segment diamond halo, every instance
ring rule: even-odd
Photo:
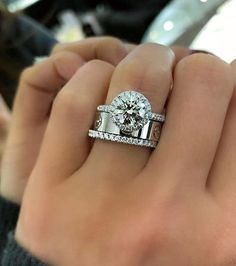
[[[119,127],[121,131],[128,133],[138,130],[144,127],[148,122],[152,114],[151,106],[149,102],[145,96],[135,91],[126,91],[119,94],[112,102],[110,106],[110,110],[109,111],[113,122]]]

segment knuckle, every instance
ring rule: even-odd
[[[157,43],[143,43],[145,44],[141,44],[135,48],[139,51],[140,50],[150,51],[151,50],[157,49],[161,51],[162,53],[171,54],[169,55],[174,56],[174,54],[171,48],[168,47]]]
[[[110,46],[108,45],[115,46],[123,46],[123,45],[122,41],[117,38],[108,36],[104,36],[106,37],[101,37],[101,39],[104,44]]]
[[[120,40],[116,38],[112,37],[103,37],[97,44],[95,48],[96,52],[98,58],[105,58],[110,61],[111,61],[111,58],[110,58],[112,55],[113,61],[112,59],[113,64],[117,65],[127,54],[127,50],[123,42]]]
[[[195,54],[188,57],[186,57],[179,63],[179,67],[181,67],[188,72],[188,68],[190,73],[190,71],[196,71],[201,74],[202,74],[206,73],[207,75],[211,74],[212,75],[217,74],[222,71],[224,72],[228,71],[229,67],[229,65],[215,56],[203,54]]]
[[[166,244],[171,234],[168,230],[163,230],[163,228],[166,228],[166,224],[164,224],[164,221],[160,222],[156,220],[151,222],[156,225],[140,223],[132,225],[132,230],[128,227],[120,229],[118,238],[113,238],[110,246],[113,250],[117,250],[121,252],[125,249],[127,252],[127,256],[130,257],[134,254],[144,254],[148,253],[155,248],[155,250],[159,250],[162,246]]]
[[[169,62],[166,66],[170,67],[170,63],[172,65],[175,59],[175,55],[171,48],[168,47],[160,44],[154,43],[146,43],[138,46],[134,49],[133,54],[137,55],[135,54],[143,55],[143,59],[150,59],[153,61],[149,63],[153,63],[156,64],[156,63],[153,59],[161,56],[164,57],[165,57],[165,62]]]
[[[69,58],[73,58],[75,56],[74,53],[65,50],[58,54],[54,54],[51,56],[51,60],[53,60],[55,62],[60,61],[64,59],[65,61],[69,56]]]
[[[70,89],[66,88],[68,89],[62,89],[58,94],[54,102],[53,107],[53,113],[61,117],[65,117],[69,119],[73,122],[74,120],[78,122],[78,119],[84,119],[84,118],[86,114],[86,107],[88,103],[88,101],[80,97],[74,90]]]
[[[81,69],[80,71],[90,72],[93,73],[104,71],[112,71],[114,70],[114,66],[113,66],[109,63],[98,59],[94,59],[90,61],[85,64],[84,65]]]
[[[82,64],[83,62],[81,58],[73,53],[68,51],[63,51],[60,53],[56,54],[51,57],[51,61],[53,65],[54,69],[58,75],[61,79],[66,81],[71,78],[76,71]]]
[[[32,71],[32,68],[35,66],[30,66],[32,67],[28,67],[23,70],[20,77],[20,83],[21,83],[28,80],[31,75]]]
[[[197,54],[185,58],[177,65],[176,70],[176,75],[180,74],[185,76],[187,80],[191,80],[192,83],[197,82],[204,85],[203,87],[214,92],[218,91],[221,93],[233,90],[233,82],[232,71],[229,65],[223,61],[218,58],[214,56],[202,54]]]
[[[144,254],[147,248],[153,249],[154,245],[157,250],[167,243],[170,239],[171,235],[176,234],[176,229],[182,226],[182,221],[177,219],[180,217],[174,211],[177,206],[178,209],[178,204],[181,204],[179,198],[176,204],[176,197],[169,193],[165,196],[163,198],[159,197],[158,204],[152,203],[148,200],[145,204],[145,208],[141,203],[138,209],[142,211],[131,211],[125,222],[120,224],[119,228],[115,234],[112,239],[112,244],[116,245],[117,250],[118,249],[126,246],[128,250],[136,252],[140,252]],[[173,212],[176,219],[171,219]],[[178,226],[173,226],[174,222],[176,225],[178,222]],[[156,211],[152,212],[154,208]],[[130,229],[132,225],[132,231]]]
[[[98,68],[106,66],[111,66],[110,64],[104,61],[98,59],[94,59],[86,63],[84,67],[93,68]]]
[[[67,46],[66,45],[65,43],[61,43],[57,44],[53,47],[51,51],[51,55],[55,54],[63,50],[65,50],[63,49]]]
[[[65,51],[61,52],[62,53],[52,55],[50,59],[53,64],[55,69],[57,70],[63,68],[64,66],[72,61],[74,57],[72,53],[70,52]]]
[[[135,80],[147,77],[150,81],[152,79],[157,81],[157,74],[164,78],[168,78],[172,75],[172,71],[171,66],[174,61],[174,54],[170,48],[157,44],[152,43],[143,44],[136,47],[132,53],[128,56],[118,65],[117,69],[126,75],[130,77]],[[164,53],[164,64],[158,63],[153,59]]]
[[[88,40],[78,42],[73,44],[72,45],[75,45],[85,44],[86,42],[94,47],[97,51],[99,53],[104,47],[108,49],[108,48],[112,47],[113,50],[117,50],[116,49],[119,51],[124,50],[124,45],[122,41],[114,37],[104,36],[106,37],[93,37],[86,39]],[[51,54],[55,54],[64,50],[71,46],[71,44],[65,43],[61,43],[54,46],[51,52]]]

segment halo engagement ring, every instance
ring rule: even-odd
[[[151,105],[145,96],[135,91],[126,91],[121,93],[112,101],[111,105],[102,105],[97,107],[97,115],[93,130],[89,130],[89,137],[103,140],[107,140],[122,143],[146,147],[155,148],[157,145],[160,138],[162,125],[165,121],[165,115],[156,113],[152,113]]]

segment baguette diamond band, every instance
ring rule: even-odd
[[[150,102],[142,94],[134,91],[125,91],[117,96],[112,102],[111,105],[101,105],[97,107],[97,115],[94,126],[94,129],[89,131],[89,137],[94,138],[128,144],[154,148],[157,146],[161,133],[162,124],[165,122],[165,116],[161,114],[153,113],[152,114]]]

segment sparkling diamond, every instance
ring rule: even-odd
[[[110,137],[108,133],[104,133],[105,140],[106,139],[110,139]]]
[[[127,137],[123,137],[120,139],[124,142],[127,142]]]
[[[147,124],[151,114],[151,106],[148,100],[141,94],[137,92],[133,91],[127,91],[120,94],[112,101],[111,106],[110,112],[113,122],[124,132],[132,132],[140,129]]]
[[[111,135],[110,139],[111,141],[115,141],[115,136],[113,135]]]
[[[115,141],[119,141],[120,137],[119,136],[115,136],[114,139]]]
[[[127,141],[128,144],[133,144],[133,140],[130,138],[128,138]]]

